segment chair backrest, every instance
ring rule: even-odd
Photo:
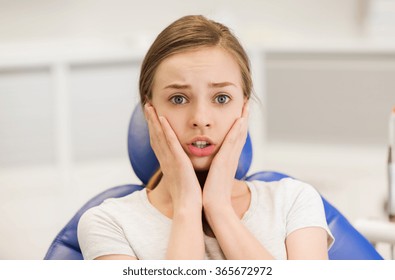
[[[110,198],[122,197],[131,193],[136,190],[140,190],[144,187],[141,185],[124,185],[111,188],[97,195],[91,199],[84,205],[81,208],[58,234],[50,246],[44,258],[44,259],[49,260],[82,260],[83,258],[78,241],[77,234],[77,228],[80,217],[90,208],[98,205],[102,203],[105,199]]]
[[[143,183],[139,185],[126,185],[111,188],[99,194],[86,203],[74,216],[60,232],[52,243],[44,259],[83,259],[78,242],[77,233],[78,222],[82,214],[90,208],[98,205],[106,199],[116,197],[121,197],[131,193],[137,190],[141,190],[155,171],[159,166],[158,162],[150,146],[148,130],[141,107],[138,104],[131,118],[128,134],[128,148],[130,160],[133,168],[136,174]],[[375,249],[347,220],[341,213],[323,198],[326,216],[329,227],[336,240],[329,252],[330,259],[382,259]],[[236,176],[237,179],[271,181],[276,181],[288,176],[281,173],[264,171],[256,173],[246,177],[252,161],[252,148],[249,134],[248,136],[240,158]]]
[[[335,239],[335,241],[328,253],[329,255],[329,259],[336,260],[382,260],[382,257],[368,240],[354,228],[346,218],[333,206],[324,198],[322,196],[326,218],[329,228]],[[258,172],[247,177],[246,180],[252,181],[253,180],[260,180],[268,182],[277,181],[290,176],[277,172],[265,171],[263,172]]]

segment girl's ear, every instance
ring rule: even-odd
[[[144,116],[146,121],[148,122],[149,119],[148,118],[147,106],[150,106],[146,103],[145,103],[141,106],[143,106],[143,110]]]
[[[244,103],[242,111],[242,117],[248,118],[249,114],[249,102],[247,99]]]
[[[146,111],[148,106],[149,108],[150,106],[153,107],[153,106],[150,99],[146,96],[145,95],[144,101],[142,105],[144,113],[144,115],[147,122],[148,120],[148,116]]]
[[[143,103],[143,105],[147,104],[151,104],[150,100],[147,95],[145,95]]]

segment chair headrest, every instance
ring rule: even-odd
[[[141,180],[143,184],[147,184],[150,178],[159,167],[159,163],[150,145],[148,126],[140,103],[135,108],[130,121],[128,133],[128,151],[131,164],[136,175]],[[252,159],[252,146],[250,136],[248,132],[247,138],[240,157],[236,175],[237,180],[245,177],[250,167]]]

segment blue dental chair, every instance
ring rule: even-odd
[[[155,155],[150,146],[148,130],[141,107],[138,105],[134,111],[130,122],[128,134],[128,150],[131,163],[135,173],[142,182],[141,184],[134,184],[118,186],[109,189],[99,194],[90,200],[82,207],[59,233],[50,246],[45,256],[45,260],[83,260],[77,237],[77,228],[80,217],[87,210],[102,203],[106,198],[122,197],[143,188],[159,165]],[[327,222],[332,233],[335,238],[335,242],[329,250],[329,259],[336,260],[379,260],[383,259],[368,240],[359,233],[336,208],[332,206],[329,202],[322,198],[325,210]],[[248,134],[247,140],[242,152],[235,178],[249,180],[276,181],[289,176],[281,173],[268,171],[263,171],[247,176],[248,171],[252,160],[252,148],[250,138]]]

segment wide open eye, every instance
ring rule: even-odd
[[[231,100],[229,96],[222,94],[218,95],[215,98],[215,102],[219,104],[225,104],[229,102]]]
[[[170,99],[170,100],[173,104],[178,105],[184,104],[188,101],[187,100],[184,96],[180,95],[175,95],[176,96],[172,96]]]

